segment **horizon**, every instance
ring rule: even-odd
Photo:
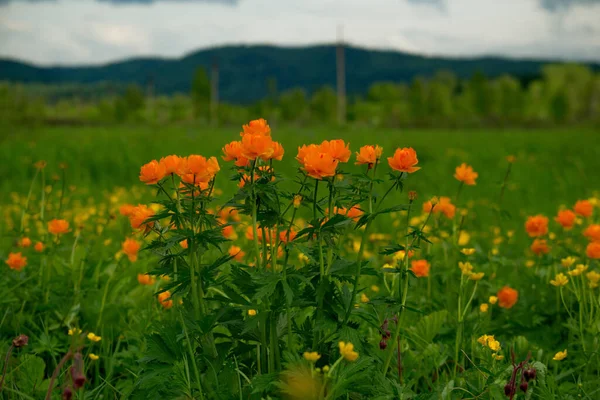
[[[138,55],[120,58],[104,62],[90,63],[72,63],[68,64],[58,63],[40,63],[14,57],[8,57],[0,55],[0,61],[6,62],[6,61],[18,63],[39,68],[86,68],[103,67],[111,65],[124,63],[137,60],[153,60],[176,61],[182,60],[195,54],[219,49],[241,47],[245,48],[260,47],[270,47],[280,49],[306,49],[320,47],[332,47],[337,45],[336,41],[327,43],[318,43],[310,44],[290,45],[271,43],[233,43],[209,46],[195,49],[184,53],[178,56],[168,56],[157,54]],[[499,59],[520,62],[576,63],[574,64],[600,65],[600,60],[580,60],[556,57],[539,57],[514,55],[494,54],[462,55],[422,54],[399,49],[387,48],[368,47],[353,43],[344,42],[345,48],[349,48],[372,52],[381,52],[402,54],[429,59],[464,60]]]
[[[85,66],[109,64],[120,60],[144,57],[176,59],[198,50],[229,45],[270,45],[280,47],[303,47],[336,43],[336,27],[344,26],[343,41],[355,47],[388,51],[396,51],[428,57],[461,58],[499,57],[513,59],[600,62],[600,0],[515,0],[499,3],[488,0],[374,0],[365,5],[363,0],[282,2],[273,0],[0,0],[0,57],[21,61],[40,66]]]

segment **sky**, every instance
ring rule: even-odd
[[[600,0],[0,0],[0,57],[14,58],[42,65],[101,64],[139,56],[179,57],[199,49],[227,44],[273,44],[285,46],[297,46],[335,42],[338,30],[342,26],[344,42],[363,47],[399,50],[426,55],[464,56],[497,55],[524,58],[540,58],[600,61]]]

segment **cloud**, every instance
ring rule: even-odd
[[[173,3],[177,2],[182,3],[186,2],[193,3],[191,2],[204,3],[220,3],[220,4],[233,6],[238,4],[240,0],[94,0],[102,3],[109,3],[117,5],[125,4],[129,4],[148,5],[160,2],[169,2]],[[16,3],[21,2],[29,3],[56,2],[56,0],[0,0],[0,6],[8,4],[12,2]]]
[[[540,0],[541,5],[544,9],[552,12],[565,11],[574,6],[588,6],[598,4],[600,4],[600,0]]]

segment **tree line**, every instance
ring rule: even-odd
[[[600,73],[578,64],[551,64],[543,67],[540,76],[525,83],[513,76],[506,75],[491,79],[479,72],[464,80],[459,80],[451,71],[439,71],[432,77],[417,77],[409,83],[379,82],[372,84],[365,95],[352,95],[347,100],[347,123],[389,127],[542,126],[588,123],[600,124]],[[103,84],[91,85],[25,85],[0,81],[0,119],[14,123],[69,124],[154,123],[158,124],[186,122],[209,124],[236,124],[260,115],[274,122],[305,124],[334,124],[337,120],[337,96],[334,87],[325,86],[312,92],[299,87],[278,92],[276,79],[267,81],[268,96],[252,104],[219,103],[211,108],[211,86],[209,76],[203,68],[198,68],[192,79],[191,92],[166,96],[153,94],[152,86]]]

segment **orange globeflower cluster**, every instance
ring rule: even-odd
[[[146,223],[144,222],[155,214],[153,210],[149,207],[145,205],[141,204],[132,209],[129,215],[130,223],[132,228],[135,229],[142,230],[146,232],[150,230],[154,225],[153,221]]]
[[[125,255],[127,255],[128,259],[132,262],[138,261],[137,260],[137,256],[139,251],[141,247],[141,244],[136,240],[131,238],[127,238],[122,244],[122,250]]]
[[[209,183],[220,169],[217,159],[214,156],[208,159],[199,155],[191,155],[187,157],[181,157],[174,155],[170,155],[160,159],[160,161],[153,160],[141,167],[139,180],[149,185],[156,184],[167,176],[175,174],[181,177],[181,181],[191,184],[199,185],[201,189],[206,189]],[[125,215],[130,210],[124,205],[120,210],[121,214]]]
[[[224,154],[223,159],[226,161],[235,161],[235,165],[239,167],[245,167],[249,165],[249,161],[259,159],[266,161],[274,159],[280,161],[284,154],[284,150],[280,143],[273,141],[271,135],[271,130],[266,120],[262,119],[258,119],[249,122],[247,125],[243,125],[241,134],[241,141],[234,141],[224,146],[222,150]]]
[[[515,305],[518,299],[518,291],[508,286],[505,286],[499,290],[497,294],[498,301],[498,305],[502,308],[510,309]]]
[[[583,234],[590,242],[600,241],[600,224],[591,224],[584,230]]]
[[[60,235],[68,232],[69,230],[69,224],[66,220],[62,219],[54,219],[48,222],[48,232],[55,235]]]
[[[430,264],[427,260],[421,259],[423,260],[412,260],[411,263],[411,271],[418,277],[427,277],[429,276]]]
[[[151,275],[147,274],[138,274],[137,276],[138,282],[142,285],[153,285],[156,281],[155,277]]]
[[[30,247],[32,243],[31,239],[27,237],[22,237],[18,242],[18,246],[23,248]]]
[[[367,145],[360,148],[356,155],[356,165],[367,165],[370,170],[374,165],[378,163],[383,151],[382,147],[377,145]]]
[[[19,271],[24,268],[27,264],[27,257],[22,256],[22,252],[14,253],[10,252],[8,258],[5,262],[9,267],[10,269],[14,270]]]
[[[533,242],[530,247],[531,251],[536,255],[541,256],[541,255],[549,253],[550,249],[545,239],[541,239],[537,238]]]
[[[574,225],[577,217],[575,213],[571,210],[566,209],[568,210],[560,210],[555,218],[555,221],[559,223],[563,228],[568,229],[572,228]]]
[[[458,181],[462,182],[467,185],[475,185],[478,177],[478,173],[473,170],[473,168],[465,163],[462,163],[460,166],[456,167],[454,176]]]
[[[418,160],[416,152],[413,148],[397,148],[393,156],[394,157],[388,157],[388,163],[391,168],[395,170],[400,172],[413,173],[420,169],[420,167],[416,167]]]
[[[158,300],[164,309],[170,309],[173,305],[173,301],[171,298],[171,294],[169,291],[165,291],[158,294]]]
[[[351,156],[351,152],[348,145],[343,140],[339,139],[338,140],[324,141],[319,145],[314,144],[304,145],[298,148],[297,161],[301,163],[305,172],[310,176],[318,180],[328,177],[335,176],[339,162],[347,162]]]
[[[451,203],[451,199],[448,197],[442,196],[438,198],[440,199],[431,200],[423,203],[423,212],[427,213],[431,212],[432,206],[433,208],[433,213],[441,213],[445,215],[449,219],[454,218],[456,210],[456,206]],[[433,207],[434,202],[437,204]]]
[[[233,245],[228,249],[228,252],[229,256],[233,257],[236,261],[240,262],[242,261],[244,256],[245,256],[245,253],[239,246]]]
[[[334,207],[333,210],[334,213],[346,216],[349,218],[355,220],[353,221],[358,221],[360,218],[364,213],[357,204],[348,209],[343,207]]]
[[[538,237],[546,235],[548,232],[548,218],[542,215],[537,215],[535,216],[530,216],[527,220],[525,224],[525,228],[530,237]]]
[[[590,201],[586,200],[580,200],[575,203],[575,204],[573,208],[576,214],[583,217],[590,217],[593,213],[593,205]]]
[[[592,242],[590,243],[589,243],[586,249],[586,256],[592,259],[600,259],[600,242]]]

